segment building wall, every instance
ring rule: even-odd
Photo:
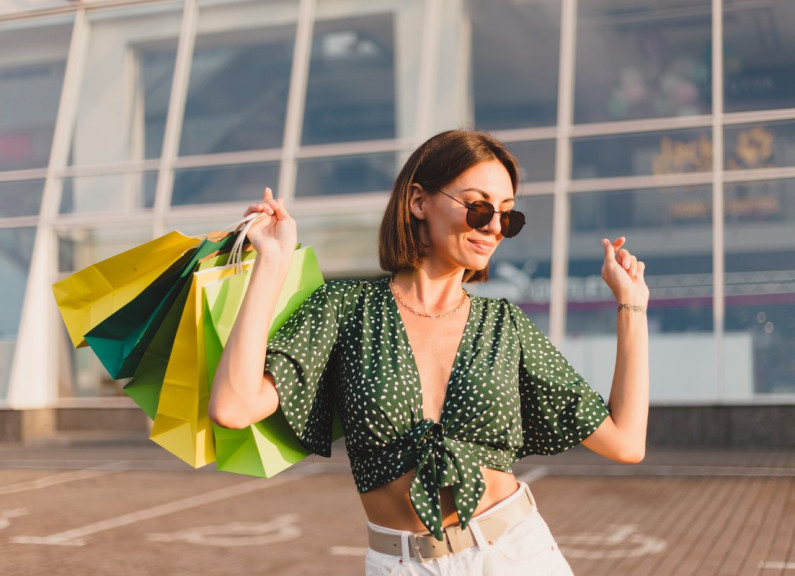
[[[0,286],[0,403],[13,408],[38,407],[123,393],[86,349],[72,350],[48,286],[71,272],[176,228],[191,235],[227,228],[269,184],[296,215],[301,242],[314,245],[327,277],[378,275],[375,238],[392,180],[412,148],[439,130],[464,127],[492,131],[514,151],[523,166],[519,205],[529,223],[521,235],[502,244],[492,266],[492,281],[472,290],[517,301],[599,390],[608,393],[614,354],[615,304],[600,279],[601,237],[627,235],[630,248],[645,260],[651,292],[652,400],[655,404],[792,403],[795,398],[795,104],[793,75],[795,6],[787,0],[754,1],[668,0],[380,0],[61,2],[0,1]]]

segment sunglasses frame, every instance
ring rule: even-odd
[[[496,210],[493,204],[484,200],[478,200],[474,202],[463,202],[440,189],[437,191],[467,208],[466,221],[467,219],[467,225],[474,229],[479,229],[487,225],[491,220],[495,213],[500,215],[500,231],[504,238],[512,238],[519,234],[526,223],[525,215],[521,212],[513,209],[505,211]],[[485,221],[479,226],[475,226],[470,220],[472,218],[481,216],[477,211],[476,204],[484,205],[490,209],[491,213]],[[507,234],[510,227],[511,215],[518,215],[521,223],[513,234]],[[485,218],[485,214],[481,215]]]

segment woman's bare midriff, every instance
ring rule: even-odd
[[[371,523],[393,529],[417,532],[426,530],[413,508],[409,495],[409,487],[415,471],[410,472],[391,482],[368,492],[359,494],[367,517]],[[481,467],[486,489],[480,502],[475,511],[475,515],[482,513],[514,493],[518,489],[518,484],[513,474]],[[459,523],[450,488],[443,488],[441,492],[442,512],[442,524],[445,527]]]

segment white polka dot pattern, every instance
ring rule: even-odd
[[[387,278],[373,282],[331,281],[322,286],[296,311],[269,343],[266,369],[274,375],[283,413],[303,444],[317,455],[330,456],[333,408],[340,414],[353,475],[359,492],[372,490],[416,469],[410,488],[410,499],[421,521],[437,538],[441,538],[440,488],[451,487],[460,522],[466,528],[485,489],[480,466],[510,472],[516,459],[529,454],[554,454],[578,444],[598,427],[608,413],[602,398],[586,384],[565,359],[519,308],[507,301],[473,297],[465,330],[454,362],[439,422],[424,418],[419,373]]]

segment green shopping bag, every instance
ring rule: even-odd
[[[189,251],[132,300],[98,324],[85,335],[85,339],[113,379],[133,377],[146,349],[148,348],[164,319],[177,300],[185,285],[190,282],[191,276],[201,260],[211,256],[217,252],[228,252],[235,241],[235,234],[227,234],[216,240],[206,237],[197,248]]]
[[[273,415],[242,430],[233,430],[214,425],[214,431],[217,469],[230,472],[262,477],[269,477],[287,468],[306,457],[309,453],[301,444],[279,409]],[[204,286],[204,329],[208,377],[211,382],[248,286],[250,275],[250,270]],[[296,251],[293,256],[290,269],[276,307],[270,333],[271,337],[307,297],[324,282],[313,249],[307,246]],[[341,437],[341,428],[337,422],[334,438]]]
[[[160,395],[178,327],[191,285],[186,283],[144,353],[132,379],[123,387],[126,394],[153,420],[156,416]],[[226,264],[230,254],[221,254],[217,256],[205,258],[198,263],[198,271]],[[241,254],[243,262],[252,258],[257,254],[252,249]]]

